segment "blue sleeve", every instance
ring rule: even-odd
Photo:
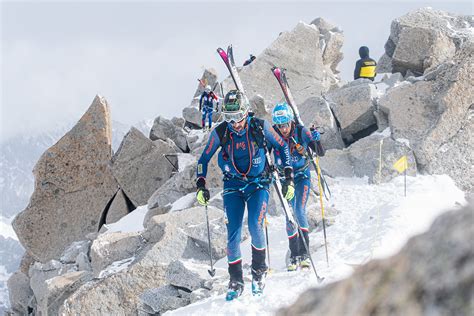
[[[279,151],[282,162],[283,167],[291,167],[289,149],[288,145],[266,120],[264,123],[264,134],[268,144],[272,147]]]
[[[310,143],[314,141],[312,137],[311,131],[305,127],[302,127],[301,134],[302,139],[300,140],[306,149],[309,145],[310,145]]]
[[[201,112],[202,108],[202,102],[204,95],[204,93],[202,93],[199,100],[199,109]]]
[[[197,168],[197,178],[201,178],[199,177],[205,178],[207,174],[207,170],[209,162],[216,151],[220,146],[220,140],[215,129],[211,132],[208,142],[201,155],[198,161]]]

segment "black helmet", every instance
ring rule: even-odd
[[[224,116],[224,119],[228,122],[233,122],[231,121],[237,122],[242,120],[246,116],[249,109],[249,106],[244,95],[238,90],[230,90],[226,95],[224,99],[224,103],[222,108],[222,112]]]

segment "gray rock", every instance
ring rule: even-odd
[[[349,158],[356,176],[361,177],[367,176],[370,183],[376,183],[387,182],[399,175],[398,171],[393,169],[393,164],[403,156],[407,155],[408,163],[407,175],[415,176],[417,172],[416,161],[412,150],[403,143],[395,141],[389,137],[384,136],[381,134],[376,133],[361,139],[354,143],[348,148]]]
[[[189,107],[185,107],[182,111],[183,118],[185,119],[187,124],[189,124],[194,128],[201,128],[202,124],[202,114],[199,110],[198,106],[191,106]]]
[[[4,267],[7,273],[12,273],[18,270],[22,257],[25,251],[21,245],[18,241],[10,237],[5,237],[0,234],[0,266]]]
[[[91,245],[91,241],[89,240],[83,240],[81,241],[77,241],[72,243],[63,253],[60,258],[60,262],[65,263],[75,263],[77,256],[81,253],[88,254]]]
[[[140,300],[144,308],[148,313],[153,314],[162,314],[167,311],[172,310],[188,305],[190,302],[189,298],[183,298],[179,297],[179,293],[177,289],[170,285],[168,285],[157,288],[150,289],[146,291],[140,296]]]
[[[239,73],[246,93],[250,101],[257,94],[261,95],[265,101],[265,104],[275,104],[283,99],[283,95],[279,86],[272,73],[269,69],[269,65],[276,65],[287,69],[287,76],[292,89],[292,93],[297,103],[298,104],[312,96],[320,96],[322,92],[326,92],[333,85],[339,80],[331,70],[329,65],[325,65],[323,61],[323,54],[319,44],[320,34],[316,26],[307,24],[300,22],[293,30],[281,33],[275,41],[261,53],[251,65],[242,68]],[[232,89],[234,85],[230,78],[223,81],[223,87],[225,91]]]
[[[176,261],[171,262],[166,273],[166,279],[169,284],[179,288],[183,288],[192,291],[196,290],[202,287],[205,280],[201,278],[198,274],[187,269],[181,261],[176,260]]]
[[[200,237],[196,237],[205,225],[203,207],[185,210],[178,212],[155,216],[147,223],[146,230],[143,234],[148,243],[137,255],[135,260],[118,272],[103,279],[87,283],[82,286],[65,301],[59,313],[88,315],[95,314],[135,314],[140,307],[139,296],[150,288],[157,288],[166,284],[166,272],[168,264],[173,261],[185,258],[190,258],[198,260],[207,260],[207,243],[204,249],[198,246],[196,242]],[[218,234],[219,230],[217,226],[224,226],[224,217],[222,212],[209,206],[209,214],[213,237],[213,253],[225,256],[225,233]],[[222,245],[216,243],[220,240],[224,241]]]
[[[184,118],[180,117],[173,117],[171,120],[171,121],[176,127],[180,128],[184,128],[185,122],[186,122]]]
[[[162,117],[158,116],[155,120],[152,128],[150,132],[150,140],[156,140],[160,139],[164,141],[171,139],[178,147],[181,151],[186,152],[189,150],[186,138],[186,134],[182,128],[178,128],[173,122]]]
[[[47,289],[45,295],[39,299],[37,296],[37,310],[40,315],[58,315],[59,308],[66,299],[84,283],[92,279],[92,273],[85,271],[79,271],[75,272],[70,272],[63,275],[57,276],[50,279],[46,282]]]
[[[462,16],[434,10],[430,8],[423,8],[407,14],[392,21],[390,36],[385,46],[385,55],[391,59],[391,72],[400,72],[404,74],[410,69],[414,74],[419,75],[423,74],[426,69],[434,67],[447,60],[453,57],[462,44],[472,38],[472,18],[468,16]],[[381,62],[384,69],[389,67],[383,62]]]
[[[402,84],[390,90],[387,95],[379,100],[380,109],[388,114],[393,139],[406,139],[410,141],[410,146],[414,151],[419,169],[423,172],[446,174],[447,172],[461,186],[466,189],[474,187],[473,179],[470,175],[472,171],[472,163],[465,157],[470,157],[469,153],[470,144],[474,142],[471,131],[462,127],[468,126],[469,110],[474,102],[473,76],[474,68],[474,59],[472,55],[474,48],[474,43],[466,43],[460,49],[451,62],[441,66],[441,70],[428,81],[418,81],[412,84]],[[452,160],[459,163],[454,167],[447,167],[445,156],[442,152],[450,148],[449,156]],[[462,145],[454,147],[451,142]]]
[[[390,87],[394,87],[397,84],[404,80],[403,76],[401,73],[397,72],[398,73],[392,73],[394,74],[388,73],[386,74],[382,77],[381,82],[386,84]]]
[[[157,215],[165,213],[169,211],[172,203],[189,193],[196,191],[195,181],[196,183],[196,164],[192,164],[185,167],[184,170],[176,174],[165,183],[157,190],[153,194],[148,201],[148,207],[152,213]],[[147,213],[147,219],[149,216]]]
[[[112,160],[113,174],[119,183],[121,188],[136,206],[146,204],[149,198],[153,193],[157,189],[170,178],[173,168],[170,163],[163,159],[163,154],[170,154],[176,152],[165,142],[160,140],[153,142],[136,129],[132,127],[125,137],[120,147]],[[176,163],[176,158],[170,157],[171,162]]]
[[[392,71],[392,58],[385,53],[380,57],[380,58],[377,63],[377,65],[376,70],[378,74],[383,73],[391,73]]]
[[[87,254],[81,252],[81,253],[78,254],[75,260],[76,263],[78,267],[78,271],[88,271],[92,272],[92,266],[89,258]]]
[[[209,68],[204,70],[203,74],[201,77],[200,82],[198,82],[198,86],[195,92],[194,97],[194,98],[198,97],[199,98],[203,91],[204,93],[205,85],[210,85],[212,90],[217,82],[217,72],[214,68]],[[205,84],[201,84],[201,83],[201,82]]]
[[[377,95],[375,86],[371,83],[366,83],[359,79],[350,85],[346,85],[340,89],[332,90],[326,97],[331,101],[330,105],[333,112],[340,125],[342,133],[342,137],[350,140],[354,134],[364,130],[372,125],[376,124],[375,118],[373,114],[374,108],[374,100]]]
[[[20,271],[16,271],[18,272],[13,273],[8,280],[8,291],[11,309],[14,315],[28,315],[29,300],[33,297],[33,292],[30,286],[30,281],[28,276]]]
[[[30,286],[34,294],[35,298],[37,302],[37,308],[42,311],[45,305],[44,300],[46,300],[49,292],[49,280],[55,277],[66,274],[71,272],[75,272],[77,268],[75,264],[62,264],[58,261],[54,260],[51,260],[43,264],[39,262],[35,262],[35,264],[31,266],[29,272],[30,282]]]
[[[411,238],[398,254],[387,259],[371,261],[356,270],[349,278],[330,284],[323,288],[314,288],[306,291],[290,306],[278,311],[277,315],[434,315],[470,315],[474,307],[472,298],[474,293],[474,247],[465,241],[474,239],[474,227],[472,223],[474,208],[472,204],[460,210],[448,212],[436,219],[428,232]]]
[[[129,212],[133,211],[133,209],[129,209],[129,206],[127,202],[127,199],[122,189],[119,189],[112,202],[107,212],[106,220],[106,224],[114,223],[121,219],[122,217],[126,216]],[[135,208],[132,205],[131,208]]]
[[[272,122],[272,117],[271,113],[273,108],[269,109],[266,108],[265,101],[262,96],[256,94],[250,101],[251,108],[253,112],[254,112],[256,117],[267,120],[268,122]]]
[[[331,69],[334,73],[338,73],[336,68],[339,63],[343,58],[343,54],[341,51],[344,39],[343,32],[323,19],[324,18],[317,18],[310,23],[314,25],[318,28],[321,37],[320,41],[320,47],[323,53],[323,62],[325,65],[329,65]]]
[[[108,267],[113,262],[129,258],[134,256],[142,245],[143,241],[139,233],[133,232],[134,233],[112,232],[99,235],[99,236],[92,244],[90,251],[91,263],[95,277],[100,275],[101,271]]]
[[[117,183],[112,174],[109,165],[111,154],[111,132],[109,108],[105,99],[97,96],[88,110],[74,127],[54,145],[47,150],[38,161],[33,172],[35,176],[35,190],[28,206],[24,211],[17,215],[13,222],[13,226],[22,244],[33,257],[44,262],[52,258],[57,258],[71,242],[82,239],[87,234],[98,230],[101,214],[105,207],[117,190]]]
[[[324,157],[320,157],[320,167],[322,170],[323,174],[327,175],[331,177],[352,177],[355,175],[354,168],[349,157],[349,152],[346,150],[330,149],[332,150],[327,150]]]
[[[332,113],[328,102],[323,97],[312,97],[302,102],[304,103],[298,105],[299,112],[305,126],[310,127],[314,125],[321,133],[321,141],[325,149],[339,148],[340,149],[345,147],[334,117]]]

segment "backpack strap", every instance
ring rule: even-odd
[[[258,147],[260,148],[264,148],[266,144],[264,144],[264,138],[263,131],[264,121],[261,119],[254,117],[254,113],[250,112],[249,115],[251,119],[250,120],[250,125],[249,127],[251,135],[252,135],[256,142]]]
[[[220,123],[215,129],[220,141],[220,146],[224,148],[227,143],[228,139],[228,124],[225,120],[224,122]]]

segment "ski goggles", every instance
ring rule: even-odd
[[[245,119],[247,114],[247,111],[244,112],[240,111],[236,111],[238,112],[223,112],[224,119],[226,122],[231,124],[238,123]]]

